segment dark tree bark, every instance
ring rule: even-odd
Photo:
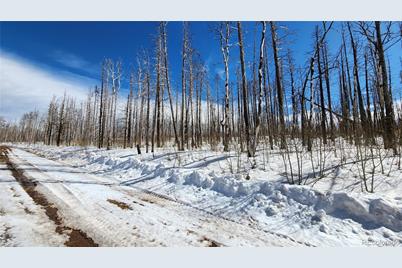
[[[322,76],[323,74],[321,66],[321,55],[319,47],[319,37],[318,28],[316,28],[316,34],[317,64],[318,71],[319,85],[320,98],[321,122],[321,132],[323,140],[323,144],[327,144],[327,139],[326,120],[325,103]]]
[[[241,70],[242,84],[243,106],[243,114],[245,129],[245,137],[247,146],[248,156],[251,157],[252,155],[250,140],[250,131],[249,133],[250,126],[248,108],[248,94],[246,76],[245,61],[243,41],[241,23],[239,20],[237,23],[238,33],[238,37],[240,53]]]
[[[180,145],[176,126],[176,121],[173,106],[172,96],[171,92],[169,76],[168,67],[168,61],[167,59],[168,55],[167,48],[166,27],[166,23],[161,23],[161,29],[162,41],[164,50],[163,52],[164,56],[163,56],[165,71],[165,76],[168,93],[170,106],[172,121],[173,128],[174,132],[175,142],[177,146],[178,149],[180,149]]]
[[[363,129],[366,129],[368,126],[367,122],[367,118],[364,105],[363,100],[360,83],[358,66],[357,53],[357,49],[356,45],[351,28],[350,23],[347,23],[350,36],[352,49],[353,53],[354,66],[353,68],[354,80],[354,84],[357,94],[358,103],[359,107],[360,118]]]
[[[262,27],[261,35],[260,50],[259,58],[258,75],[258,90],[259,88],[258,97],[258,104],[256,120],[255,126],[254,137],[253,143],[252,156],[255,156],[256,150],[257,148],[261,122],[262,107],[263,89],[263,77],[264,53],[265,41],[266,23],[264,20],[262,23],[261,21]]]
[[[388,80],[387,69],[385,60],[383,44],[381,30],[381,25],[379,21],[375,21],[376,37],[376,47],[378,54],[378,58],[381,71],[381,83],[380,85],[382,89],[384,99],[385,109],[386,115],[385,113],[384,132],[384,147],[387,149],[393,149],[394,154],[397,155],[397,149],[395,139],[395,121],[392,97],[390,96],[392,95],[389,89]]]
[[[222,55],[224,64],[225,76],[225,95],[224,104],[225,108],[224,113],[224,118],[222,122],[224,134],[223,135],[223,139],[224,151],[229,151],[229,140],[230,136],[229,129],[229,46],[230,30],[230,26],[229,22],[224,22],[226,23],[221,23],[219,31],[220,42]]]
[[[281,71],[278,52],[277,36],[275,23],[271,21],[270,23],[271,29],[272,42],[274,58],[275,68],[276,87],[277,91],[278,109],[279,113],[280,131],[280,146],[283,150],[284,149],[286,145],[285,134],[286,129],[285,126],[284,103],[284,93],[282,83]]]

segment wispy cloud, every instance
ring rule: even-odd
[[[5,117],[8,120],[17,120],[23,113],[37,109],[42,112],[46,110],[49,102],[53,96],[62,96],[65,92],[79,100],[84,100],[90,87],[96,84],[95,80],[67,72],[56,72],[56,70],[37,65],[15,55],[0,50],[0,115]]]
[[[225,72],[224,69],[220,67],[216,67],[215,69],[215,73],[220,76],[218,77],[222,80],[226,79],[225,78],[224,76]]]
[[[51,51],[50,57],[56,62],[70,68],[78,70],[83,71],[90,74],[97,74],[98,70],[99,69],[97,65],[93,64],[79,56],[76,55],[69,52],[64,51],[60,50],[56,50],[52,52]]]

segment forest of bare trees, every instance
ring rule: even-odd
[[[336,31],[332,22],[324,22],[317,25],[311,37],[312,47],[306,58],[306,66],[295,66],[294,52],[288,47],[286,30],[276,22],[259,22],[254,25],[260,39],[254,40],[255,44],[246,44],[243,22],[219,22],[214,25],[215,42],[219,42],[223,72],[221,77],[207,69],[201,56],[193,46],[189,23],[183,23],[183,29],[181,55],[173,55],[181,67],[181,82],[173,84],[168,61],[167,23],[162,21],[158,27],[153,49],[138,52],[136,67],[128,74],[124,73],[121,62],[106,58],[100,67],[100,83],[89,92],[86,101],[79,102],[69,95],[52,99],[45,114],[36,111],[27,113],[16,123],[0,122],[0,142],[42,142],[48,145],[69,145],[92,146],[109,149],[115,147],[134,148],[138,154],[152,152],[158,148],[172,146],[177,150],[190,150],[207,146],[214,150],[230,151],[237,148],[251,158],[257,155],[262,143],[264,150],[278,149],[286,152],[301,150],[308,152],[317,149],[336,147],[336,140],[342,139],[355,148],[372,148],[380,146],[394,155],[400,154],[402,143],[402,122],[401,81],[391,81],[391,71],[387,50],[392,46],[402,46],[402,24],[395,22],[353,22],[339,23]],[[327,37],[331,33],[339,36],[341,47],[332,47]],[[122,80],[124,76],[129,77],[129,92],[122,92]],[[300,140],[301,147],[294,146]]]

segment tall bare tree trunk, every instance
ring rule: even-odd
[[[180,150],[184,150],[184,146],[186,138],[185,135],[185,122],[186,100],[186,65],[187,57],[188,35],[187,28],[186,24],[183,24],[183,36],[182,57],[182,74],[181,72],[182,88],[181,109],[181,145]]]
[[[280,139],[281,137],[280,146],[283,150],[284,149],[286,144],[285,135],[286,128],[285,127],[284,104],[284,93],[282,83],[281,71],[278,52],[277,37],[276,28],[275,23],[271,21],[270,23],[271,29],[272,42],[274,57],[275,68],[276,80],[277,95],[279,115],[280,127]]]
[[[258,141],[261,124],[262,105],[263,99],[262,101],[264,89],[263,91],[264,82],[263,79],[264,57],[265,37],[266,27],[266,23],[264,20],[262,23],[261,21],[262,27],[261,37],[260,48],[259,60],[258,73],[258,84],[259,88],[258,97],[258,104],[256,120],[255,126],[252,156],[255,156],[256,150],[258,145]]]
[[[323,144],[327,144],[327,138],[326,121],[325,102],[322,77],[323,74],[321,66],[321,55],[319,47],[319,37],[318,28],[316,28],[316,34],[317,64],[318,71],[319,85],[320,98],[321,122],[321,132],[323,140]]]
[[[64,127],[65,121],[64,123],[65,117],[65,107],[66,97],[66,93],[64,93],[64,96],[61,105],[59,115],[59,121],[57,137],[56,144],[58,146],[60,146],[63,132],[64,131]]]
[[[178,137],[177,128],[174,111],[172,97],[170,85],[168,67],[168,61],[167,59],[168,55],[167,46],[166,27],[166,23],[161,22],[162,39],[164,50],[164,55],[163,60],[164,58],[165,76],[166,82],[169,99],[171,113],[173,128],[174,132],[175,142],[177,146],[178,149],[180,149],[180,145]]]
[[[238,37],[240,52],[241,72],[242,82],[242,86],[243,108],[243,114],[245,129],[245,136],[247,147],[248,156],[250,157],[253,155],[252,153],[250,141],[250,131],[249,133],[250,125],[249,119],[248,104],[248,94],[246,76],[245,61],[243,41],[241,23],[239,20],[237,23],[238,33]]]
[[[354,85],[356,89],[357,93],[358,102],[359,108],[360,118],[363,129],[367,129],[368,125],[367,122],[367,118],[363,101],[360,83],[358,67],[357,52],[357,48],[356,46],[350,24],[349,22],[347,23],[350,36],[353,55],[354,65],[353,71],[354,75]]]
[[[384,97],[385,109],[386,115],[385,113],[384,132],[384,147],[387,149],[393,149],[394,154],[397,155],[397,149],[395,139],[395,119],[394,114],[393,103],[391,95],[392,95],[389,89],[388,80],[387,69],[385,60],[383,44],[381,32],[381,25],[379,21],[375,21],[376,37],[376,47],[378,54],[379,63],[381,70],[381,84],[383,96]]]
[[[220,37],[221,50],[223,58],[225,73],[225,106],[224,119],[222,122],[224,134],[223,135],[223,139],[224,151],[229,151],[229,94],[229,44],[230,32],[230,28],[229,21],[221,24],[219,31]]]

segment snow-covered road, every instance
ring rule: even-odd
[[[104,246],[289,246],[312,245],[307,242],[300,242],[288,236],[258,229],[249,224],[241,224],[196,208],[188,204],[132,186],[125,186],[115,179],[92,174],[85,170],[47,159],[17,148],[13,148],[8,153],[8,161],[35,186],[34,191],[46,199],[46,204],[36,202],[16,178],[5,161],[0,162],[0,246],[67,246],[73,230],[77,230],[95,245]],[[58,222],[49,213],[49,207],[56,209]],[[58,224],[64,226],[62,231],[58,230]]]

